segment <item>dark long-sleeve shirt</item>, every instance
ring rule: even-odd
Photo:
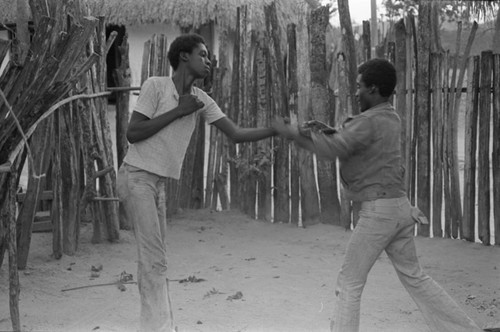
[[[314,146],[314,151],[318,157],[333,160],[339,157],[341,179],[347,192],[347,197],[354,201],[365,201],[383,198],[398,198],[406,195],[404,183],[404,169],[401,164],[400,138],[401,132],[401,126],[399,117],[390,103],[382,103],[365,111],[361,114],[347,120],[338,131],[332,134],[313,132],[311,136]]]

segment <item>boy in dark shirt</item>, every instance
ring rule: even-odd
[[[400,140],[401,127],[399,118],[389,100],[396,85],[396,72],[394,66],[385,59],[372,59],[361,65],[358,70],[356,97],[360,103],[361,114],[347,120],[340,129],[336,130],[316,121],[311,121],[300,127],[288,125],[280,118],[275,119],[273,125],[279,134],[295,141],[298,145],[315,153],[318,157],[333,160],[339,159],[341,177],[349,200],[361,202],[360,218],[354,230],[346,250],[345,258],[338,277],[336,289],[337,302],[331,326],[332,331],[340,332],[359,331],[361,296],[369,271],[384,249],[391,260],[399,278],[418,306],[432,331],[449,332],[482,331],[440,286],[422,270],[419,264],[414,243],[414,233],[415,221],[426,220],[418,209],[411,206],[407,198],[403,180],[404,170],[401,165]]]

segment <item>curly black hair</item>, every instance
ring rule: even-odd
[[[367,87],[373,86],[377,86],[379,90],[380,95],[384,97],[389,97],[394,91],[397,81],[396,70],[392,63],[385,59],[378,58],[374,58],[367,61],[361,64],[358,68],[358,73],[361,74],[361,79]]]
[[[205,41],[202,36],[194,33],[186,34],[177,37],[171,44],[167,56],[171,66],[175,71],[178,67],[179,63],[179,57],[181,52],[185,52],[190,53],[200,44],[206,45]]]

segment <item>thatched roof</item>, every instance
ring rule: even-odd
[[[263,26],[265,5],[270,5],[274,0],[86,0],[89,10],[89,14],[93,16],[106,16],[110,24],[134,25],[152,23],[169,23],[184,27],[191,27],[196,28],[203,24],[213,21],[220,26],[231,29],[236,26],[236,11],[239,6],[247,5],[250,11],[254,28]],[[297,15],[304,13],[308,6],[315,6],[319,0],[275,0],[279,16],[281,23],[295,22]],[[0,23],[6,23],[15,21],[16,0],[1,0],[0,5]]]

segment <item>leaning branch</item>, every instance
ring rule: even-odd
[[[25,135],[25,139],[26,143],[24,142],[20,142],[11,153],[9,157],[8,161],[12,164],[21,150],[23,145],[27,144],[27,140],[33,133],[36,129],[39,123],[43,120],[49,116],[56,110],[60,107],[66,104],[75,100],[82,99],[88,99],[101,97],[110,95],[112,92],[99,92],[101,93],[89,94],[85,94],[75,95],[62,100],[57,103],[48,109],[48,111],[43,114],[28,130]]]

